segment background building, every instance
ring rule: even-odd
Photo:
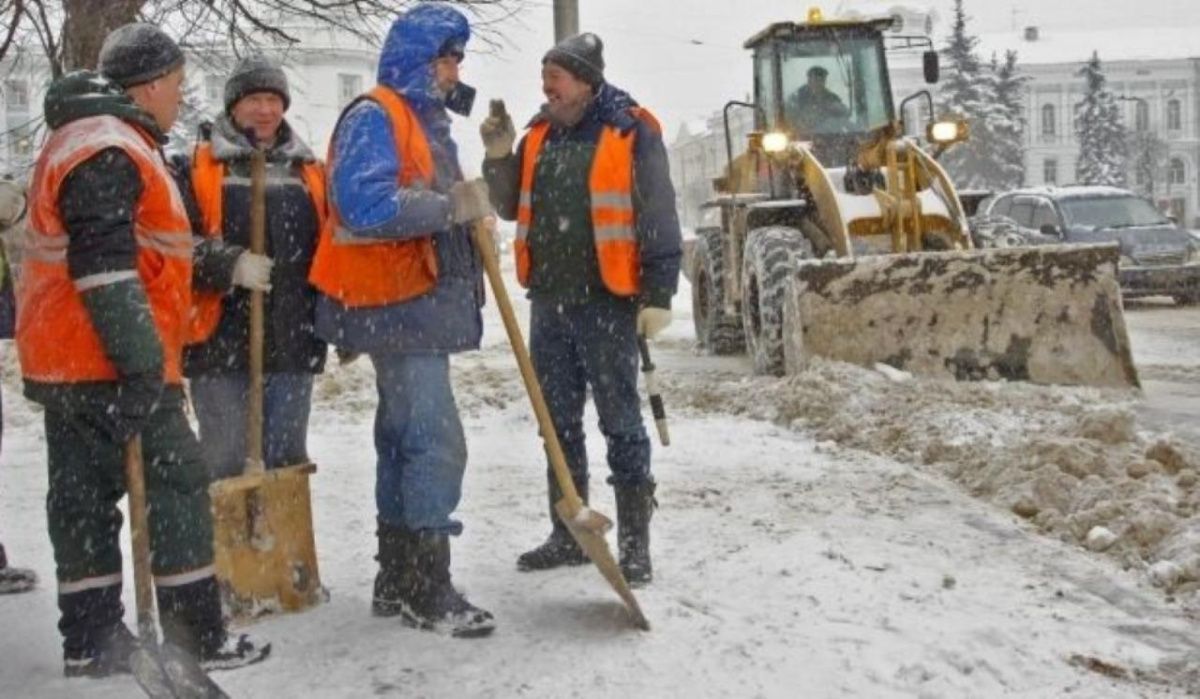
[[[290,48],[268,48],[263,51],[279,58],[288,74],[292,101],[286,116],[289,123],[320,157],[324,156],[333,127],[342,108],[352,99],[375,84],[378,49],[347,33],[328,28],[287,27],[288,32],[300,39],[300,43]],[[44,134],[41,105],[50,79],[48,64],[38,51],[17,50],[0,65],[0,131],[0,175],[22,176],[36,154]],[[226,47],[216,46],[189,51],[187,73],[187,106],[173,135],[176,147],[193,137],[198,123],[222,112],[225,79],[237,59]]]

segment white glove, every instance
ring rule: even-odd
[[[482,219],[491,214],[492,208],[490,204],[487,184],[481,177],[474,180],[455,183],[452,187],[450,193],[451,202],[453,207],[453,219],[455,223],[466,223]]]
[[[652,340],[671,323],[673,313],[668,309],[646,306],[637,313],[636,328],[638,334]]]
[[[486,159],[498,159],[503,158],[511,154],[516,138],[516,134],[512,119],[508,113],[502,100],[492,100],[489,117],[485,118],[480,127],[480,132],[485,148]]]
[[[232,276],[234,285],[254,291],[270,291],[271,287],[270,283],[273,260],[269,257],[248,252],[244,252],[238,257],[234,267]]]

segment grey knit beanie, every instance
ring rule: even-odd
[[[176,42],[156,26],[146,23],[130,23],[117,28],[108,35],[102,45],[99,57],[99,72],[124,88],[150,82],[171,72],[185,63],[184,54]]]
[[[230,112],[235,104],[244,96],[258,92],[272,92],[282,97],[285,112],[290,105],[290,93],[287,76],[277,60],[262,54],[255,54],[242,58],[232,72],[226,82],[224,92],[224,104],[226,113]]]
[[[604,83],[603,41],[596,35],[588,31],[562,40],[544,55],[543,64],[552,63],[565,69],[580,80],[589,84],[595,89]]]

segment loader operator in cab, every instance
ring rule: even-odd
[[[807,82],[789,99],[788,112],[793,124],[803,134],[826,133],[839,130],[849,116],[848,110],[838,95],[826,87],[828,72],[823,66],[815,65],[807,70]]]

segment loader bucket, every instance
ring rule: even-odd
[[[871,366],[881,362],[915,374],[961,380],[1022,380],[1036,383],[1123,387],[1138,386],[1116,277],[1118,248],[1114,245],[1036,247],[878,255],[851,259],[799,260],[784,300],[783,337],[787,373],[802,370],[814,356]]]

